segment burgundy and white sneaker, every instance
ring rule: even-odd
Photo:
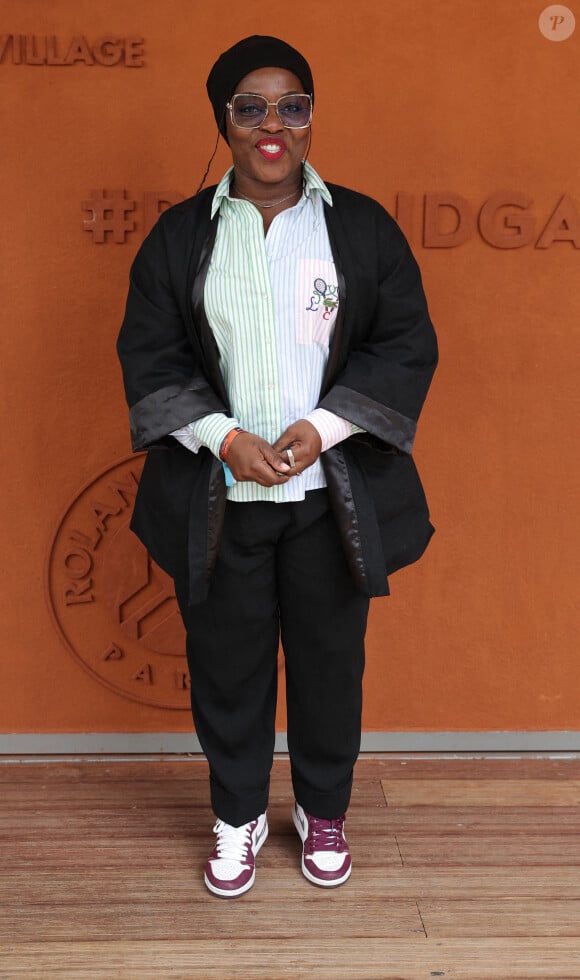
[[[294,824],[303,843],[302,872],[309,881],[319,886],[328,887],[338,886],[349,878],[352,868],[351,858],[344,832],[345,816],[334,820],[327,820],[311,816],[296,802],[292,812]]]
[[[268,826],[265,812],[254,820],[239,827],[234,827],[218,819],[213,829],[217,836],[216,844],[207,861],[204,880],[209,890],[220,897],[237,897],[251,888],[255,879],[255,858],[268,836]]]

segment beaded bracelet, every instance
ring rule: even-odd
[[[236,427],[228,432],[222,441],[219,452],[219,458],[225,463],[231,445],[235,438],[241,433],[245,431],[240,427]]]

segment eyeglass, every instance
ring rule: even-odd
[[[233,125],[239,128],[252,129],[260,127],[267,117],[269,107],[274,106],[279,120],[285,128],[298,129],[304,129],[310,125],[312,116],[312,96],[307,94],[289,94],[283,96],[275,102],[269,102],[264,96],[242,93],[237,93],[232,97],[232,101],[226,104]]]

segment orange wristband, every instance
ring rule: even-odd
[[[245,431],[242,428],[238,427],[229,431],[224,438],[221,444],[219,452],[219,458],[225,463],[231,445],[235,438],[241,433]]]

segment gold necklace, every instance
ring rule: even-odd
[[[266,209],[273,208],[289,200],[297,194],[302,192],[300,187],[285,197],[275,202],[269,204],[261,203],[255,201],[246,196],[236,188],[234,183],[232,186],[232,191],[236,193],[238,196],[259,208]]]

